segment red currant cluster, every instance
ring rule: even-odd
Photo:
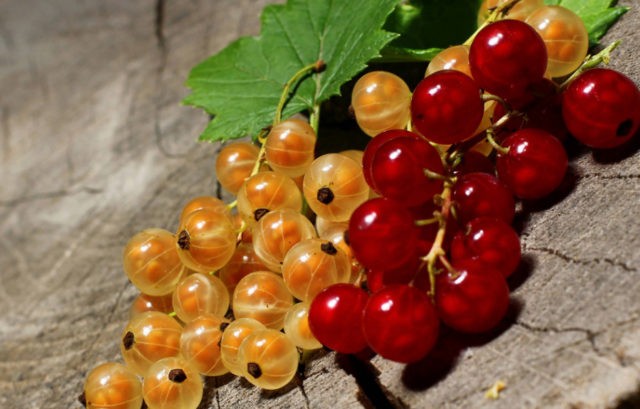
[[[361,77],[353,89],[352,104],[358,124],[372,138],[364,152],[352,150],[314,157],[317,120],[281,119],[278,109],[273,125],[258,136],[260,147],[243,141],[226,145],[216,160],[216,173],[219,183],[238,198],[230,205],[210,196],[194,198],[183,207],[176,233],[161,229],[147,229],[132,237],[123,251],[123,267],[128,278],[142,292],[132,305],[130,319],[122,333],[120,348],[125,365],[110,362],[94,368],[87,378],[82,399],[87,408],[140,408],[143,402],[150,408],[196,409],[203,395],[203,376],[216,376],[231,372],[264,389],[280,389],[296,375],[301,351],[327,347],[342,353],[355,353],[368,347],[383,357],[400,362],[414,362],[426,356],[436,342],[441,323],[459,332],[474,333],[489,331],[503,319],[509,305],[508,278],[520,262],[520,241],[512,226],[516,199],[538,199],[552,193],[563,180],[568,160],[560,139],[568,133],[591,147],[614,147],[626,142],[640,125],[640,90],[623,75],[607,69],[590,69],[600,58],[585,59],[588,42],[585,27],[571,11],[524,0],[512,8],[498,5],[485,24],[467,44],[446,49],[431,62],[424,79],[412,93],[402,79],[388,72],[372,72]],[[561,85],[550,79],[568,77]],[[498,19],[506,15],[527,20]]]
[[[412,96],[403,80],[388,72],[373,72],[361,77],[352,94],[352,106],[360,127],[373,138],[363,153],[363,173],[371,189],[381,197],[370,199],[352,213],[348,229],[351,249],[359,263],[365,268],[370,295],[357,286],[341,284],[324,289],[311,304],[309,320],[312,331],[323,344],[341,352],[355,352],[369,347],[384,358],[407,363],[425,358],[437,340],[440,323],[465,334],[489,331],[500,322],[508,310],[509,290],[505,279],[517,269],[521,254],[519,238],[511,225],[515,214],[515,199],[541,199],[559,188],[569,162],[561,140],[570,135],[591,148],[619,147],[635,134],[640,124],[640,91],[630,79],[611,69],[591,68],[601,61],[600,56],[584,61],[588,46],[587,33],[581,20],[570,10],[557,6],[543,6],[541,1],[522,2],[510,10],[498,10],[489,19],[508,13],[510,18],[485,24],[465,45],[448,48],[435,57]],[[362,322],[360,326],[344,326],[343,319]],[[564,83],[553,81],[560,76]]]

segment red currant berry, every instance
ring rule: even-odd
[[[361,351],[367,346],[362,329],[362,317],[363,311],[369,297],[365,291],[351,284],[335,284],[326,288],[315,296],[309,308],[308,320],[311,331],[318,341],[329,348],[342,353],[355,353]]]
[[[469,173],[458,178],[453,188],[452,197],[456,207],[458,219],[464,224],[475,218],[485,216],[498,218],[510,224],[512,222],[515,212],[515,202],[512,194],[503,182],[491,175],[484,173]]]
[[[465,232],[459,232],[453,239],[451,245],[451,256],[453,262],[470,258],[476,258],[486,264],[492,269],[499,272],[506,278],[513,273],[519,264],[521,256],[521,249],[518,235],[509,225],[502,220],[489,217],[480,217],[469,222]]]
[[[631,138],[636,132],[640,124],[640,92],[634,82],[622,74],[610,69],[596,68],[583,73],[575,79],[563,93],[562,108],[563,117],[566,125],[571,134],[582,143],[593,148],[610,148],[618,146]]]
[[[382,357],[398,362],[407,363],[418,361],[428,354],[436,342],[439,330],[439,321],[434,307],[426,293],[414,287],[406,285],[392,285],[384,288],[371,296],[365,307],[363,318],[363,326],[365,337],[370,347]]]
[[[420,136],[412,132],[399,129],[394,129],[383,132],[379,134],[369,141],[364,151],[362,159],[363,172],[365,179],[370,187],[373,187],[373,178],[371,174],[372,166],[372,162],[376,152],[381,145],[392,139],[399,137],[407,137],[416,139],[420,139]]]
[[[503,276],[478,260],[466,260],[453,265],[457,272],[446,272],[438,275],[436,279],[435,298],[436,309],[441,320],[448,326],[458,331],[468,333],[481,333],[492,329],[505,317],[509,303],[509,289]]]
[[[486,26],[477,34],[470,47],[469,59],[471,72],[478,85],[486,91],[504,98],[518,98],[525,93],[528,86],[533,83],[542,79],[545,73],[547,65],[547,53],[545,44],[541,37],[532,27],[521,21],[513,20],[501,20]]]
[[[442,180],[431,178],[425,174],[425,169],[437,174],[444,174],[444,168],[437,150],[424,140],[407,137],[397,137],[379,146],[373,158],[370,171],[372,178],[372,188],[381,195],[387,198],[401,203],[405,206],[413,206],[432,201],[434,195],[440,192],[443,184]]]
[[[382,198],[374,198],[360,205],[352,214],[349,223],[349,243],[356,258],[365,268],[376,268],[384,270],[390,270],[404,265],[414,254],[406,249],[416,247],[419,235],[419,231],[410,212],[395,202]]]
[[[557,138],[545,131],[531,128],[527,128],[514,133],[504,140],[502,144],[509,151],[505,154],[500,154],[497,159],[496,164],[499,179],[503,181],[516,196],[523,199],[539,199],[549,194],[557,188],[563,180],[568,164],[567,155],[562,145]]]
[[[472,78],[462,72],[453,70],[442,70],[434,73],[426,77],[419,83],[414,92],[411,103],[412,123],[416,130],[430,141],[441,144],[452,144],[463,140],[473,135],[481,121],[484,111],[484,106],[481,96],[481,91]]]

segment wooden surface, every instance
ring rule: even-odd
[[[149,226],[175,230],[179,209],[190,197],[217,193],[212,166],[218,146],[194,142],[207,121],[203,113],[178,105],[187,92],[183,85],[190,67],[240,35],[258,33],[258,14],[266,0],[80,1],[3,0],[0,5],[0,309],[0,408],[80,408],[76,401],[87,371],[100,362],[119,359],[118,341],[135,291],[123,275],[120,258],[123,246],[132,234]],[[579,148],[572,150],[571,174],[562,192],[546,203],[526,206],[519,216],[524,252],[523,264],[511,284],[514,289],[510,319],[497,332],[477,339],[444,334],[436,352],[423,362],[410,366],[396,365],[375,357],[338,356],[325,352],[316,353],[300,381],[277,392],[262,392],[233,377],[210,379],[201,408],[355,408],[359,407],[464,408],[640,408],[640,155],[637,142],[617,153],[594,154]],[[640,83],[640,4],[635,0],[626,0],[619,3],[634,7],[607,36],[607,40],[624,39],[611,64]],[[483,392],[499,379],[508,385],[496,402],[485,399]]]

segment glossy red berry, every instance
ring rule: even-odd
[[[425,140],[408,137],[397,137],[379,146],[372,160],[370,172],[372,179],[372,189],[386,198],[402,203],[404,207],[414,206],[428,202],[432,202],[433,196],[442,190],[443,182],[439,179],[432,178],[425,174],[425,169],[440,175],[444,174],[444,168],[437,150]]]
[[[454,265],[456,272],[445,272],[437,276],[435,292],[435,303],[439,318],[448,326],[458,331],[468,333],[482,333],[494,329],[507,313],[509,302],[509,289],[503,276],[478,260],[465,260]]]
[[[412,124],[418,132],[430,141],[441,144],[452,144],[463,140],[473,135],[481,121],[484,111],[484,106],[481,96],[481,90],[472,78],[462,72],[453,70],[442,70],[427,76],[420,82],[414,91],[411,103]]]
[[[477,34],[470,47],[469,59],[471,72],[478,85],[487,92],[498,95],[504,98],[517,98],[524,93],[529,85],[542,79],[545,73],[547,65],[547,53],[545,44],[541,37],[532,27],[521,21],[513,20],[501,20],[486,26]]]
[[[364,203],[355,210],[351,216],[349,223],[349,242],[354,255],[359,262],[366,268],[376,268],[388,270],[402,266],[413,256],[413,252],[406,250],[416,247],[419,231],[415,224],[411,213],[399,204],[385,198],[374,198]]]
[[[364,151],[362,159],[363,172],[365,179],[370,187],[373,187],[373,178],[371,174],[373,158],[379,147],[388,141],[400,137],[407,137],[416,139],[420,139],[420,136],[412,132],[400,129],[393,129],[381,133],[377,135],[369,141]]]
[[[634,82],[624,75],[611,69],[597,68],[583,73],[575,79],[563,93],[562,110],[564,121],[570,133],[581,142],[590,147],[597,148],[611,148],[620,145],[630,139],[636,132],[640,124],[640,92]]]
[[[505,184],[493,176],[485,173],[469,173],[458,178],[453,188],[452,197],[455,204],[458,218],[460,222],[464,224],[478,217],[494,217],[500,219],[509,224],[512,222],[515,212],[515,202],[512,194]]]
[[[568,164],[568,160],[564,148],[557,138],[545,131],[528,127],[514,133],[503,141],[502,146],[508,149],[508,153],[498,155],[496,166],[499,179],[505,183],[515,196],[525,199],[538,199],[548,195],[558,187],[563,180]]]
[[[521,255],[521,250],[519,238],[517,234],[510,225],[499,219],[488,217],[480,217],[469,222],[464,232],[460,232],[454,236],[451,245],[451,257],[453,262],[473,258],[480,260],[492,269],[507,277],[515,271],[520,261]]]
[[[365,291],[351,284],[335,284],[321,291],[313,300],[309,308],[308,320],[311,331],[318,341],[329,348],[342,353],[356,353],[367,347],[362,328],[362,317],[363,311],[369,297]]]
[[[407,363],[418,361],[428,354],[436,342],[439,330],[439,322],[436,311],[431,301],[424,291],[408,285],[391,285],[384,288],[371,296],[365,308],[363,318],[363,326],[365,337],[370,347],[382,357],[398,362]]]

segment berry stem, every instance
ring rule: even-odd
[[[439,222],[439,218],[438,217],[434,217],[432,218],[416,220],[414,221],[415,225],[420,227],[422,226],[426,226],[432,224],[438,223]]]
[[[433,299],[435,295],[435,277],[437,273],[435,264],[439,257],[444,256],[445,252],[442,247],[446,233],[447,224],[447,220],[451,211],[452,199],[451,201],[452,185],[449,181],[445,181],[443,190],[440,196],[442,203],[441,211],[436,216],[438,220],[439,226],[437,233],[432,246],[428,254],[421,259],[427,264],[430,284],[430,295]]]
[[[508,153],[509,149],[502,146],[494,139],[494,134],[493,127],[492,127],[488,129],[487,128],[486,137],[486,138],[489,143],[495,150],[501,154],[505,155]],[[509,115],[505,115],[501,119],[506,117]]]
[[[274,120],[272,125],[274,126],[281,122],[282,112],[286,103],[289,99],[291,87],[295,84],[302,78],[311,73],[316,72],[321,68],[317,61],[304,67],[299,70],[285,83],[284,88],[277,106],[275,115]]]
[[[424,175],[428,177],[427,178],[434,180],[441,180],[445,181],[449,179],[445,176],[437,173],[425,168],[423,171]]]
[[[470,46],[479,31],[480,31],[486,26],[492,23],[505,17],[509,10],[517,4],[521,0],[511,0],[493,9],[490,14],[484,22],[477,29],[462,45]]]
[[[308,74],[320,72],[326,68],[321,60],[308,65],[297,71],[285,84],[278,103],[273,121],[271,126],[262,129],[256,138],[260,144],[260,150],[250,176],[256,175],[265,159],[265,146],[266,138],[272,127],[280,123],[282,119],[282,113],[287,102],[289,100],[291,87]],[[310,120],[312,127],[317,134],[320,106],[315,104]]]
[[[585,71],[589,69],[593,68],[597,66],[601,63],[608,64],[610,60],[610,53],[621,43],[620,39],[612,43],[602,50],[595,55],[591,56],[587,56],[581,66],[576,69],[560,86],[560,90],[564,90],[573,80]]]

